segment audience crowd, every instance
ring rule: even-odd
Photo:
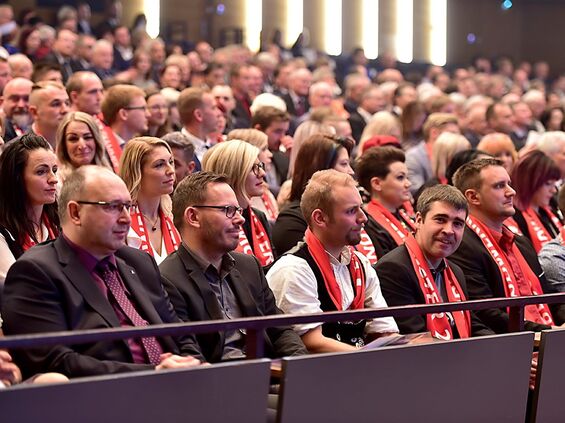
[[[250,317],[284,313],[295,314],[534,295],[565,291],[565,112],[565,75],[552,75],[546,61],[513,63],[511,59],[478,57],[470,66],[449,68],[429,66],[424,73],[408,72],[388,54],[369,62],[360,48],[340,60],[297,43],[289,50],[274,40],[255,54],[239,44],[214,49],[207,41],[170,43],[148,37],[143,14],[129,28],[121,18],[121,1],[109,0],[100,24],[94,25],[87,1],[59,8],[55,25],[49,26],[32,10],[24,10],[16,20],[11,5],[0,5],[0,81],[2,136],[0,163],[0,329],[8,335]],[[151,369],[183,368],[245,357],[244,332],[233,330],[192,336],[118,340],[0,352],[0,384],[60,382],[74,377]],[[358,349],[377,337],[423,332],[442,340],[508,332],[508,311],[491,309],[352,322],[303,324],[267,330],[265,353],[272,357]],[[565,305],[527,305],[524,315],[526,329],[538,331],[565,324]]]

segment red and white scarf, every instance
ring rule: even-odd
[[[372,200],[367,204],[366,209],[369,215],[374,218],[376,222],[380,224],[393,238],[397,245],[401,245],[409,234],[409,231],[405,229],[401,222],[387,209],[379,202],[375,200]],[[403,220],[407,219],[406,223],[410,225],[411,220],[408,216],[407,213],[400,209]]]
[[[95,119],[100,131],[106,151],[107,152],[114,171],[117,175],[119,172],[120,164],[120,160],[122,153],[122,149],[119,142],[114,133],[110,127],[104,124],[101,118],[95,115]]]
[[[523,236],[523,235],[519,227],[519,226],[513,217],[509,217],[504,221],[504,225],[512,232],[517,235]]]
[[[367,233],[364,228],[361,228],[360,235],[361,239],[359,243],[354,248],[365,256],[369,261],[371,265],[376,264],[378,259],[375,247],[371,239]]]
[[[336,280],[334,272],[330,262],[329,255],[320,241],[308,228],[305,233],[305,240],[308,250],[321,272],[328,293],[337,310],[342,312],[342,292]],[[349,246],[348,247],[351,258],[349,266],[350,275],[354,284],[354,298],[349,309],[360,309],[364,308],[365,298],[365,278],[361,260],[356,256],[353,248]]]
[[[442,302],[439,292],[426,260],[416,240],[413,236],[408,236],[405,241],[405,245],[408,250],[412,265],[416,274],[420,288],[424,296],[426,304],[436,304]],[[453,333],[451,325],[446,313],[436,313],[434,314],[427,314],[426,318],[427,322],[427,328],[431,333],[433,337],[444,340],[449,340],[453,339]],[[454,274],[450,267],[447,265],[443,273],[443,277],[446,289],[448,302],[459,302],[466,301],[465,295]],[[452,313],[460,338],[468,338],[471,333],[471,320],[469,311],[456,311]]]
[[[261,197],[262,201],[264,205],[265,212],[269,221],[275,221],[277,218],[278,214],[276,210],[276,206],[273,202],[274,197],[272,197],[266,192],[264,192]]]
[[[48,232],[48,236],[46,240],[52,240],[56,238],[58,234],[58,230],[49,220],[46,214],[44,212],[41,217],[42,225],[44,225]],[[31,237],[29,234],[26,234],[21,248],[25,251],[37,244]],[[39,242],[44,242],[40,240]]]
[[[517,297],[521,295],[526,295],[531,293],[521,293],[514,273],[507,257],[487,226],[478,219],[469,215],[467,219],[467,224],[469,228],[475,232],[497,265],[499,269],[506,297]],[[541,295],[543,293],[539,279],[531,269],[514,241],[512,244],[512,251],[517,261],[524,278],[532,295]],[[545,304],[538,304],[525,306],[525,316],[526,320],[532,321],[540,324],[553,325],[553,321],[549,307]]]
[[[240,230],[239,235],[239,241],[235,251],[250,255],[254,255],[260,262],[262,266],[266,266],[274,262],[274,257],[270,241],[265,229],[251,207],[248,207],[251,225],[251,234],[253,241],[253,249],[242,227]]]
[[[164,242],[167,256],[177,250],[181,242],[180,234],[175,227],[170,217],[165,215],[161,208],[159,210],[159,214],[161,226],[161,231]],[[141,239],[141,244],[139,248],[154,257],[154,250],[148,238],[148,231],[142,214],[137,206],[132,206],[130,211],[131,221],[131,227]]]
[[[537,254],[543,246],[552,239],[552,236],[541,221],[537,212],[530,207],[524,211],[521,212],[526,222],[528,229],[528,233]],[[543,207],[543,209],[547,214],[557,229],[560,230],[563,226],[560,220],[552,212],[549,207]]]

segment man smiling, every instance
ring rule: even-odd
[[[465,278],[461,269],[446,260],[458,247],[463,235],[468,209],[465,197],[456,188],[446,185],[438,185],[425,190],[419,198],[416,219],[416,232],[414,237],[408,236],[404,244],[398,247],[382,258],[375,267],[382,285],[383,293],[389,305],[427,304],[467,301]],[[457,311],[449,313],[441,313],[407,317],[396,319],[402,333],[411,333],[429,331],[433,337],[446,340],[457,338],[465,338],[474,335],[493,334],[470,312]]]

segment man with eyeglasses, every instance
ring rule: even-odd
[[[228,184],[225,177],[209,172],[199,172],[188,176],[179,183],[173,197],[173,208],[174,222],[181,235],[182,243],[178,250],[166,258],[160,265],[162,280],[177,314],[183,321],[195,321],[225,319],[279,314],[280,310],[276,307],[273,295],[268,286],[259,261],[253,256],[232,251],[238,246],[240,232],[244,219],[234,191]],[[224,332],[199,334],[197,340],[203,355],[208,362],[245,358],[244,330],[229,330]],[[271,328],[266,331],[265,344],[266,354],[271,357],[305,354],[306,350],[299,337],[289,328]]]
[[[118,160],[125,145],[129,140],[148,131],[148,120],[150,115],[145,98],[145,92],[134,85],[118,84],[108,89],[101,104],[101,108],[104,119],[110,130],[105,132],[111,144],[113,153],[118,156]]]
[[[55,241],[32,248],[14,264],[7,275],[3,297],[2,312],[4,332],[9,335],[79,330],[145,326],[179,321],[162,287],[157,266],[150,256],[136,249],[124,246],[131,219],[128,211],[131,204],[131,197],[124,182],[109,170],[96,166],[83,166],[67,177],[59,198],[59,213],[61,217],[62,235]],[[13,351],[14,359],[21,367],[24,377],[38,373],[57,372],[70,377],[76,377],[144,370],[192,367],[199,364],[200,354],[193,337],[147,337],[124,340],[97,341],[78,345],[58,345]]]

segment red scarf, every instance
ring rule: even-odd
[[[161,231],[164,241],[167,254],[168,255],[177,250],[181,242],[180,235],[174,225],[170,217],[164,214],[160,207],[159,212],[161,227]],[[154,250],[147,236],[148,232],[142,214],[137,206],[132,206],[130,213],[131,219],[131,227],[141,239],[141,244],[139,248],[154,257]]]
[[[553,238],[541,221],[537,212],[535,212],[531,207],[522,212],[528,228],[528,233],[537,254],[544,245]],[[543,207],[543,210],[547,213],[551,220],[559,231],[563,226],[559,220],[551,211],[549,207]]]
[[[487,226],[475,217],[468,215],[467,222],[468,227],[476,233],[491,256],[497,265],[499,269],[506,297],[516,297],[527,294],[520,293],[518,282],[510,265],[508,258]],[[521,271],[527,283],[532,295],[539,295],[543,294],[539,280],[526,261],[514,241],[512,244],[512,251],[517,261]],[[549,307],[545,304],[538,304],[525,306],[525,319],[531,321],[542,324],[553,325],[553,321]]]
[[[48,233],[48,236],[46,240],[52,240],[56,238],[58,234],[58,230],[49,220],[46,214],[42,213],[41,219],[42,223],[46,228]],[[29,234],[26,234],[21,248],[25,251],[37,244],[36,243]],[[39,241],[42,242],[44,241]]]
[[[387,209],[379,202],[375,200],[372,200],[367,204],[366,209],[369,215],[374,218],[376,222],[380,224],[393,238],[397,245],[401,245],[409,234],[409,232],[405,229],[400,221]],[[410,219],[406,215],[406,218]]]
[[[104,145],[110,159],[114,171],[117,175],[119,173],[120,157],[121,159],[122,149],[119,142],[111,128],[103,123],[103,121],[98,116],[94,116],[101,133]]]
[[[274,262],[274,257],[270,241],[264,227],[253,211],[252,207],[248,207],[251,224],[251,233],[253,240],[253,244],[254,248],[252,249],[248,239],[242,227],[239,233],[239,241],[235,251],[250,255],[254,255],[260,262],[262,266],[266,266]]]
[[[523,236],[523,235],[517,223],[513,217],[509,217],[504,221],[504,225],[512,232],[517,235]]]
[[[408,236],[405,241],[405,245],[408,250],[411,261],[419,283],[420,288],[425,298],[425,304],[437,304],[442,302],[436,285],[426,260],[416,240],[413,236]],[[431,333],[433,337],[444,340],[449,340],[453,339],[453,332],[448,317],[444,312],[435,314],[427,314],[427,328]],[[448,302],[459,302],[466,301],[465,295],[454,274],[448,265],[443,273],[443,277],[446,288]],[[471,331],[471,320],[469,311],[456,311],[452,313],[460,338],[469,338]]]
[[[371,239],[363,227],[360,234],[361,239],[359,243],[354,248],[365,256],[369,261],[371,265],[376,264],[378,259],[374,245]]]
[[[342,312],[342,295],[340,287],[337,283],[329,257],[324,247],[317,237],[308,228],[305,233],[305,240],[308,250],[321,272],[328,293],[337,310]],[[360,309],[364,308],[365,298],[365,278],[363,273],[361,260],[356,256],[353,247],[348,247],[351,258],[349,266],[350,275],[354,283],[355,296],[349,309]]]
[[[273,221],[277,220],[277,215],[276,208],[273,204],[272,202],[272,198],[265,192],[264,192],[261,197],[266,213],[268,220]]]
[[[409,221],[412,222],[415,220],[415,212],[412,203],[409,201],[405,201],[402,205],[400,209],[408,218]]]

